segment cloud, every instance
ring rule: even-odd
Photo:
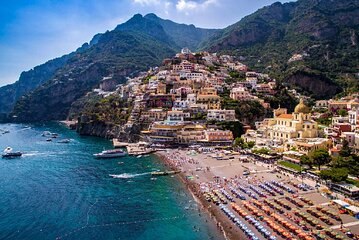
[[[159,5],[161,2],[161,0],[133,0],[133,2],[139,4],[143,6],[154,5]]]
[[[176,5],[176,9],[181,12],[185,12],[187,14],[191,11],[203,10],[207,9],[210,5],[215,5],[218,3],[217,0],[206,0],[202,2],[201,3],[189,0],[179,0]]]

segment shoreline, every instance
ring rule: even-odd
[[[212,207],[211,205],[204,197],[201,193],[199,186],[195,181],[187,180],[185,173],[182,171],[177,175],[180,180],[186,187],[195,200],[201,207],[205,214],[208,214],[209,218],[213,221],[214,226],[221,235],[227,240],[239,240],[246,239],[245,234],[235,227],[231,221],[221,214],[220,209]],[[170,168],[170,170],[182,170],[173,165],[165,155],[160,152],[157,152],[153,154],[158,157],[164,163],[166,167]]]

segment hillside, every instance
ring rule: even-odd
[[[32,91],[21,97],[15,106],[11,114],[17,116],[14,121],[29,121],[52,120],[62,119],[66,118],[72,103],[79,98],[83,96],[94,88],[98,86],[103,77],[111,76],[119,83],[123,82],[126,77],[136,72],[146,70],[152,66],[158,66],[164,58],[174,55],[191,36],[185,36],[177,39],[176,34],[185,29],[193,35],[198,37],[192,39],[191,46],[198,46],[200,42],[214,30],[207,30],[196,28],[191,25],[178,24],[167,20],[163,20],[152,14],[144,16],[137,14],[126,22],[117,26],[113,31],[108,31],[102,34],[97,34],[93,39],[88,49],[71,57],[61,66],[49,74],[47,79],[41,82],[44,84],[33,85]],[[163,28],[162,24],[167,26]],[[199,34],[195,34],[198,30]]]
[[[359,67],[359,50],[358,46],[359,18],[359,1],[355,0],[338,1],[326,0],[298,0],[297,2],[283,3],[276,3],[263,8],[232,25],[222,30],[201,44],[201,48],[213,51],[234,53],[250,66],[269,73],[281,80],[297,87],[317,98],[329,98],[342,90],[353,91],[358,91],[358,83],[357,74]],[[308,84],[308,82],[318,81],[318,83]],[[305,81],[301,76],[305,75]]]
[[[147,35],[136,32],[111,31],[106,33],[101,36],[97,44],[68,61],[66,65],[56,73],[52,79],[39,87],[29,94],[22,97],[16,104],[12,114],[17,116],[16,121],[36,121],[65,119],[71,106],[74,101],[83,96],[97,86],[102,79],[107,76],[112,76],[119,83],[123,82],[127,76],[136,71],[147,70],[150,66],[154,66],[160,63],[163,58],[171,56],[175,53],[168,45],[153,38]]]

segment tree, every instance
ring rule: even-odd
[[[333,169],[322,170],[319,175],[324,180],[331,180],[334,182],[341,182],[346,180],[348,176],[348,170],[344,168],[331,168]]]
[[[320,167],[323,165],[327,164],[331,161],[331,157],[329,155],[328,151],[325,149],[317,149],[311,154],[311,158],[313,162],[318,168],[320,171]]]
[[[312,159],[307,155],[302,155],[300,158],[300,164],[303,165],[308,165],[311,169],[313,165],[313,159]]]
[[[348,170],[344,168],[332,168],[331,171],[332,171],[332,175],[331,180],[334,182],[341,182],[346,180],[348,176]]]
[[[249,149],[250,149],[254,147],[255,146],[255,142],[254,141],[251,141],[247,142],[247,144]]]
[[[328,169],[326,170],[324,170],[320,171],[319,175],[321,179],[326,180],[330,180],[332,175],[332,171]]]
[[[346,116],[348,115],[348,111],[344,109],[341,109],[337,111],[338,115],[343,116],[341,117]]]
[[[244,139],[240,137],[236,137],[238,138],[235,138],[234,147],[242,147],[242,146],[244,143]]]
[[[343,144],[341,151],[340,149],[339,155],[342,157],[347,157],[351,156],[351,150],[349,146],[349,143],[345,138],[342,143],[342,146]]]

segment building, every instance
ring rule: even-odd
[[[231,89],[230,94],[230,98],[234,100],[246,100],[251,99],[254,97],[245,89],[247,88],[242,87],[239,87]]]
[[[348,118],[349,118],[348,120],[351,125],[352,125],[353,129],[354,130],[357,124],[358,126],[359,122],[359,108],[353,108],[352,110],[348,111]]]
[[[318,126],[316,122],[311,119],[311,115],[310,110],[304,103],[302,99],[301,99],[299,104],[295,107],[295,111],[291,114],[287,114],[287,109],[283,112],[283,109],[279,110],[281,114],[275,114],[277,113],[276,109],[274,118],[269,120],[266,129],[266,135],[269,139],[273,139],[286,140],[297,138],[314,138],[318,137]]]
[[[354,199],[358,199],[359,197],[359,188],[354,185],[345,183],[331,183],[329,186],[332,191],[338,192],[346,196]]]
[[[164,109],[160,108],[154,108],[156,109],[151,109],[147,111],[141,113],[140,121],[147,122],[149,122],[162,121],[166,119],[167,113]]]
[[[328,108],[328,100],[317,100],[315,104],[315,108]]]
[[[149,134],[149,138],[152,142],[157,143],[168,144],[172,144],[176,142],[177,140],[177,131],[181,129],[184,125],[184,123],[174,122],[154,122],[150,127]]]
[[[306,138],[302,139],[297,139],[293,140],[289,146],[287,147],[288,149],[293,148],[297,149],[299,153],[302,153],[307,154],[314,151],[318,149],[330,149],[332,146],[332,142],[330,139],[322,138]]]
[[[184,121],[186,119],[190,118],[190,113],[188,112],[178,111],[179,110],[175,111],[168,111],[167,114],[167,121],[171,122],[178,121]]]
[[[185,144],[194,144],[199,143],[199,142],[204,140],[205,138],[204,130],[206,129],[205,126],[197,124],[188,124],[190,125],[186,125],[181,129],[177,132],[177,139],[178,143]]]
[[[174,96],[171,94],[151,94],[148,96],[147,103],[147,107],[150,108],[172,108],[174,100]]]
[[[220,109],[221,107],[221,98],[217,95],[204,95],[198,94],[196,103],[201,104],[206,104],[208,107],[208,109]]]
[[[289,149],[295,146],[296,143],[300,144],[300,141],[295,143],[295,140],[302,139],[307,139],[307,144],[312,139],[318,138],[318,126],[316,122],[311,119],[310,109],[304,103],[302,99],[301,99],[299,104],[295,107],[295,111],[291,114],[287,114],[287,109],[281,108],[274,110],[274,117],[265,119],[262,123],[257,123],[258,129],[254,131],[249,131],[242,137],[247,141],[255,141],[257,146],[264,146],[269,147],[276,151],[281,152]],[[316,145],[312,143],[313,147]]]
[[[210,129],[204,131],[205,137],[205,142],[213,144],[220,144],[218,145],[227,144],[232,144],[233,140],[233,135],[231,131],[227,130],[218,130]]]
[[[235,115],[235,110],[208,110],[207,115],[207,120],[210,121],[212,120],[217,121],[234,121],[236,120]]]

